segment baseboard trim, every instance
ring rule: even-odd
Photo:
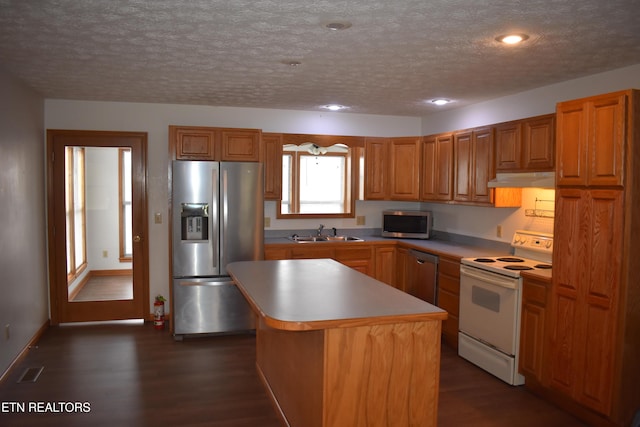
[[[0,383],[3,383],[8,377],[10,373],[17,364],[21,362],[31,348],[37,343],[44,333],[50,326],[50,320],[48,319],[38,330],[23,349],[14,359],[9,365],[5,371],[0,376]]]

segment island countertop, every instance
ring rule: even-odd
[[[232,263],[227,266],[227,270],[255,311],[260,314],[266,325],[276,329],[298,331],[392,323],[411,322],[423,320],[445,320],[448,314],[443,310],[330,259],[300,259],[302,260],[246,261]]]

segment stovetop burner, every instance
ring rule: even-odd
[[[523,265],[507,265],[503,267],[505,268],[503,269],[519,271],[526,270],[532,270],[535,268]]]
[[[552,265],[550,264],[537,264],[533,267],[540,269],[551,269],[552,267]]]
[[[474,259],[474,261],[482,263],[492,263],[496,262],[496,260],[489,258],[478,258]]]
[[[524,262],[524,260],[520,258],[512,257],[501,257],[496,259],[498,261],[511,263],[512,262]]]

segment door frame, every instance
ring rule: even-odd
[[[149,250],[147,238],[148,231],[147,180],[147,132],[92,131],[47,129],[47,217],[50,307],[50,324],[55,325],[60,323],[88,321],[115,320],[141,318],[148,320],[149,304]],[[132,300],[76,302],[69,303],[66,274],[66,224],[64,212],[64,180],[64,146],[101,147],[129,147],[132,151],[132,234],[141,238],[133,241],[133,281],[134,291]]]

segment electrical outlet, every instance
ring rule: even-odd
[[[270,222],[271,218],[269,217],[264,217],[264,227],[270,227]]]
[[[356,219],[356,225],[365,225],[366,221],[366,217],[364,216],[357,216]]]
[[[496,232],[496,236],[500,238],[502,237],[502,227],[501,225],[497,225]]]
[[[103,250],[102,255],[103,258],[108,258],[108,250]]]
[[[5,340],[9,340],[10,338],[10,324],[7,324],[5,327]]]

